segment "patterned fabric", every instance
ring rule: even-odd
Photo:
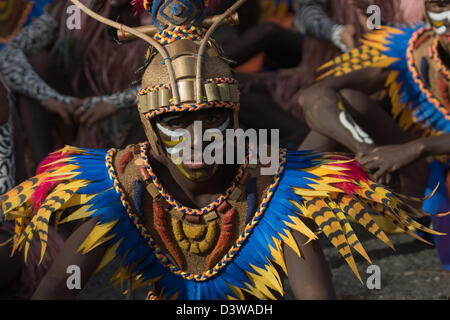
[[[14,187],[15,183],[15,168],[14,155],[13,136],[13,132],[12,119],[11,112],[9,112],[9,118],[7,123],[0,126],[0,195],[5,193]],[[8,96],[9,104],[9,109],[11,109],[11,102]]]
[[[34,70],[28,61],[27,56],[37,52],[45,48],[54,42],[57,36],[58,24],[48,13],[44,12],[40,17],[35,19],[30,25],[26,27],[7,45],[0,52],[0,71],[4,77],[5,81],[11,89],[35,99],[42,103],[49,99],[54,99],[66,104],[70,104],[73,98],[62,95],[47,85]],[[106,102],[115,106],[119,109],[134,107],[137,105],[136,94],[140,86],[133,86],[126,90],[109,95],[94,97],[89,101],[89,108],[100,102]]]
[[[48,86],[33,69],[25,56],[35,53],[49,45],[55,39],[58,24],[49,14],[45,13],[37,18],[28,26],[23,29],[10,43],[0,50],[0,71],[6,83],[12,90],[36,99],[42,103],[49,99],[55,99],[66,104],[70,104],[71,98],[66,96],[61,95],[55,90]]]
[[[116,93],[109,95],[94,97],[90,100],[89,107],[93,107],[100,102],[106,102],[115,106],[119,109],[134,107],[136,106],[138,102],[136,97],[140,89],[140,85],[134,86],[127,89],[121,92]]]
[[[295,4],[295,20],[294,25],[297,30],[312,37],[331,42],[333,41],[333,31],[336,25],[323,10],[328,0],[297,0]]]
[[[160,249],[134,210],[119,181],[113,163],[115,150],[93,150],[68,147],[51,155],[46,161],[46,166],[34,177],[2,196],[1,208],[8,219],[15,222],[16,232],[13,238],[13,251],[23,250],[26,260],[30,241],[36,235],[40,236],[42,247],[41,258],[45,253],[49,221],[53,215],[57,224],[92,217],[98,217],[97,224],[78,250],[85,254],[100,244],[105,244],[108,248],[98,268],[102,268],[116,257],[121,257],[121,265],[112,278],[117,285],[132,277],[133,288],[158,281],[161,299],[244,299],[244,292],[260,299],[275,299],[275,293],[284,294],[280,275],[274,265],[279,265],[286,274],[286,266],[283,250],[283,243],[289,246],[300,256],[301,252],[292,234],[293,230],[300,232],[311,240],[317,239],[317,235],[303,223],[300,217],[312,219],[345,259],[355,273],[360,279],[353,257],[352,249],[370,261],[348,221],[352,219],[364,226],[368,231],[390,246],[390,241],[372,218],[375,212],[416,238],[415,230],[434,232],[421,226],[409,218],[404,210],[408,206],[383,187],[373,183],[355,161],[341,155],[281,151],[279,170],[260,201],[256,212],[227,254],[212,269],[200,274],[190,274],[178,269]]]

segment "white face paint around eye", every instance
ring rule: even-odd
[[[172,130],[168,129],[164,127],[159,123],[156,123],[157,128],[165,135],[170,137],[173,139],[177,139],[181,138],[184,134],[182,129]]]
[[[186,135],[188,137],[190,136],[188,130],[184,129],[171,130],[162,126],[160,123],[156,123],[157,128],[165,135],[171,138],[171,141],[176,143],[174,144],[170,144],[164,140],[164,148],[168,154],[175,158],[185,146],[182,142],[184,141],[183,137]],[[204,134],[204,139],[211,139],[212,136],[217,136],[217,132],[223,132],[227,129],[229,125],[231,120],[228,114],[227,117],[223,123],[219,127],[207,129]]]
[[[428,11],[428,15],[430,19],[431,20],[435,22],[442,22],[446,20],[450,22],[450,10],[442,12],[439,13],[435,13],[430,11]],[[435,26],[434,27],[437,34],[440,35],[444,34],[447,30],[447,29],[446,25],[443,25],[439,27]]]

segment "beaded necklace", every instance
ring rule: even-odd
[[[113,155],[117,152],[114,148],[107,152],[105,162],[109,176],[113,182],[115,191],[120,195],[121,201],[127,214],[149,246],[152,248],[156,258],[160,264],[169,269],[171,273],[178,275],[187,280],[201,281],[205,281],[215,276],[232,261],[240,249],[264,215],[265,210],[268,206],[284,172],[287,154],[286,150],[280,150],[280,165],[277,173],[269,188],[263,198],[252,220],[247,225],[235,243],[223,258],[212,268],[200,274],[187,273],[181,270],[171,262],[159,247],[152,237],[150,233],[141,222],[139,217],[134,213],[131,205],[127,199],[125,193],[118,180],[117,175],[113,166]],[[140,145],[141,149],[141,156],[143,150],[148,150],[148,143],[144,143]],[[236,176],[234,183],[234,187],[236,187],[236,180],[239,181]]]
[[[450,72],[446,66],[443,63],[439,56],[438,48],[439,42],[439,38],[436,36],[433,42],[433,44],[431,48],[431,51],[432,55],[431,56],[434,62],[437,64],[439,72],[443,75],[449,80],[450,78]]]
[[[444,118],[448,121],[450,120],[450,112],[446,108],[432,93],[425,85],[424,81],[421,78],[421,76],[415,65],[413,54],[416,42],[425,32],[429,31],[429,28],[421,28],[414,33],[409,41],[407,50],[406,55],[408,69],[411,75],[413,81],[417,86],[420,91],[426,98],[429,103],[437,110],[441,113]],[[413,118],[414,122],[418,123],[417,118]],[[417,110],[414,111],[417,112]]]

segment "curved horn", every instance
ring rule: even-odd
[[[202,103],[201,95],[202,85],[201,80],[203,56],[209,39],[214,32],[220,24],[237,10],[242,5],[247,1],[245,0],[238,0],[238,1],[217,18],[217,19],[213,24],[208,30],[205,36],[200,45],[199,51],[197,59],[196,72],[196,95],[197,103]]]
[[[104,17],[94,12],[88,8],[78,0],[69,0],[74,4],[81,10],[89,16],[94,19],[102,23],[117,29],[119,30],[123,30],[145,41],[157,49],[162,56],[164,60],[162,61],[167,61],[166,65],[167,67],[172,89],[173,96],[174,100],[174,104],[179,104],[179,95],[177,85],[175,79],[175,75],[171,61],[167,51],[161,44],[152,38],[145,34],[125,25],[120,24],[114,21]]]

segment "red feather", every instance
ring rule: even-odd
[[[333,166],[341,167],[348,169],[344,171],[344,175],[334,175],[333,177],[346,179],[350,179],[356,181],[362,181],[366,182],[369,181],[369,177],[362,166],[355,160],[345,163],[333,164]],[[334,183],[334,185],[338,188],[349,194],[354,194],[359,187],[355,183],[351,182]],[[344,158],[337,158],[334,160],[349,160]]]
[[[151,1],[149,0],[132,0],[131,5],[132,3],[134,14],[134,15],[138,17],[140,16],[146,11],[145,6],[146,5],[149,10],[151,7]]]
[[[34,211],[37,211],[41,206],[50,192],[63,178],[61,180],[55,181],[44,181],[39,185],[31,196],[30,200],[33,204]],[[66,165],[66,162],[61,162],[54,164],[50,164],[58,160],[65,158],[71,154],[69,153],[60,151],[50,155],[41,162],[37,170],[37,174],[43,173],[47,171],[56,169]]]

